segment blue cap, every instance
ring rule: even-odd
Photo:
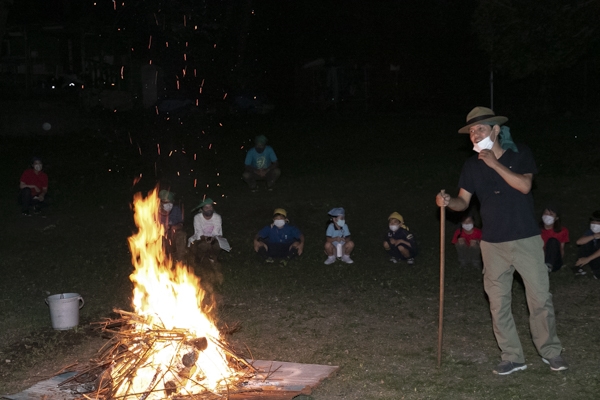
[[[329,215],[333,217],[337,217],[341,215],[345,215],[345,211],[344,208],[338,207],[336,208],[334,208],[329,211],[328,214]]]

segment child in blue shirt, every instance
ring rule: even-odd
[[[254,249],[267,263],[273,263],[275,259],[279,259],[282,266],[287,265],[287,262],[293,258],[302,254],[304,245],[304,236],[296,226],[289,224],[286,210],[280,208],[276,208],[273,214],[273,223],[262,228],[256,235],[254,239]]]
[[[326,235],[325,252],[328,257],[324,263],[330,265],[336,261],[336,255],[342,261],[348,264],[352,264],[353,260],[349,257],[354,247],[354,243],[350,237],[350,232],[348,227],[345,223],[345,210],[342,208],[334,208],[328,212],[331,221],[327,228]]]
[[[260,135],[255,138],[255,146],[247,152],[245,160],[245,170],[243,174],[243,178],[253,192],[257,191],[257,180],[265,180],[267,185],[267,189],[271,191],[275,182],[279,177],[281,173],[278,163],[278,159],[272,147],[267,145],[267,139],[264,135]]]
[[[391,256],[390,261],[396,264],[400,259],[406,261],[408,265],[413,265],[415,256],[417,255],[417,246],[415,237],[404,223],[403,217],[399,213],[395,212],[388,217],[389,229],[383,243],[384,248],[388,253]]]

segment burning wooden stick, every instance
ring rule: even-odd
[[[227,393],[239,393],[244,391],[241,387],[231,388],[255,375],[256,369],[219,339],[210,337],[195,337],[191,332],[181,329],[168,329],[160,325],[148,325],[144,317],[122,310],[114,310],[121,318],[110,319],[97,323],[103,332],[113,336],[99,351],[97,358],[93,359],[90,365],[82,369],[74,376],[62,382],[60,386],[88,384],[93,385],[93,390],[84,394],[82,398],[99,400],[136,398],[142,400],[166,397],[204,399],[228,397]],[[218,346],[227,356],[228,362],[235,370],[235,377],[213,389],[202,383],[207,375],[197,364],[200,354],[207,349],[209,345]],[[135,380],[140,369],[150,369],[154,372],[142,391],[135,390]],[[153,357],[166,348],[171,348],[170,359],[151,367]]]

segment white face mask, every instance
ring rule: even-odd
[[[542,218],[543,223],[548,226],[554,224],[555,220],[555,219],[553,216],[549,215],[543,215]]]
[[[274,220],[274,225],[279,228],[283,227],[285,224],[285,220],[281,219],[276,219],[278,220]]]
[[[35,164],[33,167],[35,171],[39,171],[38,172],[42,170],[42,165],[40,164]]]
[[[494,142],[491,140],[489,136],[479,142],[474,144],[473,150],[477,152],[478,153],[482,150],[490,150],[493,146]]]
[[[336,223],[341,229],[345,224],[345,220],[343,219],[338,219],[336,222]]]
[[[170,212],[172,210],[173,206],[173,204],[171,203],[164,203],[163,206],[162,206],[165,211]]]
[[[594,224],[590,224],[590,229],[591,229],[593,233],[600,233],[600,224],[598,224],[592,223]]]
[[[474,224],[462,224],[462,226],[463,230],[467,231],[471,231],[474,227]]]
[[[390,230],[394,232],[398,230],[400,226],[398,225],[394,225],[390,224],[389,227]]]

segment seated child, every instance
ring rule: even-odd
[[[474,221],[471,215],[467,214],[461,219],[461,225],[455,232],[451,243],[454,244],[457,252],[459,262],[461,267],[472,265],[478,268],[482,268],[482,263],[480,247],[480,242],[482,237],[482,233],[480,229],[474,226]]]
[[[413,265],[415,256],[417,255],[417,247],[415,238],[413,234],[409,232],[409,228],[404,223],[403,216],[396,212],[394,212],[388,217],[389,229],[382,245],[391,257],[390,261],[397,264],[398,260],[405,260],[408,265]]]
[[[554,272],[559,270],[563,264],[564,250],[565,244],[569,242],[569,233],[567,228],[561,226],[560,213],[558,207],[555,205],[550,204],[544,209],[540,225],[541,231],[541,236],[544,242],[545,260],[549,272]]]
[[[585,273],[582,268],[584,265],[589,264],[593,274],[596,279],[600,279],[600,210],[596,210],[590,219],[590,227],[576,242],[579,247],[578,258],[575,264],[575,271],[576,275],[584,275]]]
[[[342,208],[334,208],[328,212],[330,220],[326,233],[325,252],[328,257],[324,263],[330,265],[336,261],[336,255],[342,261],[348,264],[352,264],[353,260],[349,257],[354,247],[354,243],[350,237],[350,232],[348,227],[345,223],[345,210]]]
[[[193,224],[195,233],[188,240],[188,246],[194,244],[193,251],[200,260],[206,257],[212,262],[217,261],[221,249],[217,238],[223,236],[222,225],[222,217],[213,210],[214,203],[211,198],[207,198],[190,211],[200,210],[194,217]]]
[[[304,236],[296,226],[289,224],[286,209],[278,208],[273,211],[273,223],[264,227],[255,235],[254,242],[254,249],[267,263],[273,263],[276,259],[280,259],[280,264],[283,266],[287,265],[287,262],[293,258],[302,254],[304,245]]]
[[[167,190],[161,190],[158,195],[160,202],[160,206],[158,215],[159,221],[164,228],[163,241],[164,246],[167,253],[174,257],[175,260],[180,261],[184,259],[186,252],[186,233],[183,227],[183,214],[180,206],[175,203],[175,194]]]

